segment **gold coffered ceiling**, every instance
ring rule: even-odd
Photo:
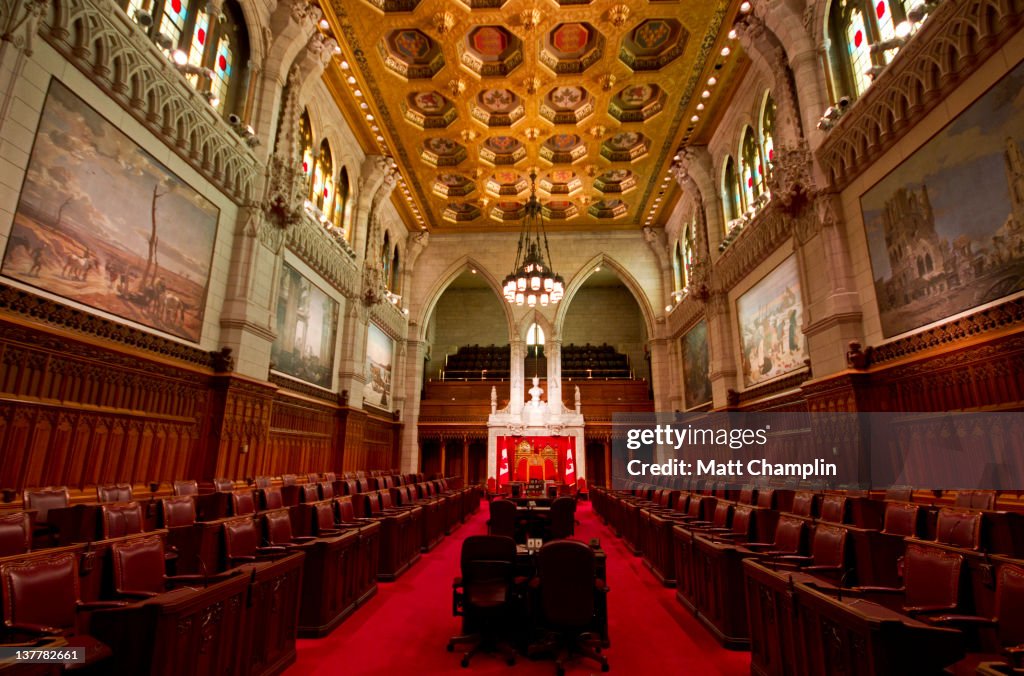
[[[334,72],[360,90],[357,105],[366,104],[352,124],[368,126],[382,148],[396,159],[405,181],[395,193],[418,226],[448,230],[516,228],[523,214],[532,170],[537,172],[537,189],[549,227],[575,229],[639,227],[668,207],[672,190],[664,178],[677,147],[700,132],[692,118],[711,74],[723,89],[743,63],[735,44],[728,59],[720,51],[739,4],[721,1],[633,0],[334,0],[325,8],[331,29],[341,42],[347,72]],[[352,101],[339,101],[345,111],[357,110]],[[348,96],[341,87],[331,87],[336,97]]]

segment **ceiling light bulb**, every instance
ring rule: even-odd
[[[352,85],[356,83],[356,78],[353,76],[349,76],[347,79],[348,84]]]
[[[372,121],[374,120],[374,116],[371,114],[367,114],[366,117],[367,121]]]
[[[905,38],[909,36],[912,31],[912,24],[908,21],[903,21],[895,27],[895,36],[899,38]]]
[[[691,122],[693,122],[695,123],[699,121],[699,116],[697,115],[693,115],[691,118]]]
[[[188,62],[188,57],[187,53],[180,49],[177,49],[172,52],[172,58],[175,63],[180,66],[185,66]]]
[[[750,2],[746,0],[740,4],[739,9],[741,13],[747,13],[751,11],[752,7]]]
[[[342,60],[339,65],[344,70],[349,70],[350,66],[348,62],[344,60]]]
[[[721,56],[726,57],[731,53],[730,47],[726,46],[722,48],[721,52]]]
[[[319,27],[324,30],[328,29],[329,28],[329,24],[327,20],[325,18],[321,18],[319,22]]]
[[[734,40],[737,38],[737,30],[733,29],[729,31],[728,36],[729,39]]]
[[[704,98],[706,99],[711,96],[711,92],[708,90],[704,90],[701,95],[703,99]]]
[[[696,106],[696,110],[701,111],[702,111],[705,109],[705,105],[704,103],[700,103]]]
[[[712,76],[708,80],[708,84],[709,86],[713,86],[718,83],[716,78]]]
[[[673,307],[672,305],[666,305],[665,308],[665,312],[671,312],[671,311]]]
[[[353,92],[356,97],[361,97],[364,95],[363,94],[360,89],[355,89],[354,92]]]

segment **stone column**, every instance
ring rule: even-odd
[[[561,380],[561,338],[554,339],[548,338],[545,342],[544,348],[547,361],[547,398],[549,415],[556,415],[561,414],[563,407],[563,402]]]
[[[469,441],[468,436],[464,434],[463,436],[462,463],[463,486],[465,487],[469,485]]]
[[[737,389],[737,370],[732,348],[731,315],[729,307],[727,292],[717,290],[712,292],[707,302],[708,340],[710,351],[710,379],[712,387],[713,406],[717,408],[723,407],[727,404],[728,391]]]
[[[405,399],[402,418],[403,422],[403,438],[401,454],[401,467],[403,472],[415,472],[419,464],[420,454],[418,442],[418,417],[421,398],[421,392],[424,375],[422,365],[427,343],[420,340],[407,340],[406,344],[405,361]]]
[[[513,338],[510,347],[510,413],[514,416],[521,415],[525,404],[525,342],[517,336]]]

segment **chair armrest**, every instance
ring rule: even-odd
[[[774,558],[777,563],[790,563],[799,566],[804,566],[813,562],[813,558],[809,556],[793,555],[780,555]]]
[[[134,600],[144,600],[152,598],[159,594],[155,592],[141,591],[122,591],[117,593],[117,595],[124,598]]]
[[[844,567],[837,565],[811,565],[802,567],[802,571],[811,573],[820,572],[835,572],[842,571]]]
[[[997,621],[993,618],[979,616],[950,614],[948,615],[940,615],[927,618],[929,623],[936,624],[971,625],[980,627],[983,626],[997,626]]]
[[[904,613],[913,616],[944,611],[955,610],[956,606],[944,604],[940,605],[904,606],[903,609]]]
[[[296,536],[292,538],[291,544],[301,544],[314,541],[318,539],[317,537],[313,536]]]
[[[167,584],[172,585],[183,584],[181,585],[198,584],[212,584],[226,580],[231,578],[238,574],[238,571],[232,570],[222,572],[210,575],[193,574],[185,575],[171,576],[166,578]]]
[[[871,586],[856,586],[849,589],[856,592],[867,593],[890,594],[901,594],[905,593],[905,587],[893,587]]]
[[[60,628],[31,623],[12,623],[6,628],[10,629],[27,632],[38,635],[47,636],[60,636],[65,634],[66,630]]]
[[[123,601],[93,601],[91,602],[78,602],[76,606],[76,610],[81,611],[91,611],[124,607],[130,604]]]
[[[743,545],[747,548],[753,550],[758,550],[769,551],[769,548],[776,546],[774,543],[758,542],[747,542]]]
[[[257,554],[285,553],[287,549],[285,546],[277,545],[271,545],[265,546],[257,547]]]

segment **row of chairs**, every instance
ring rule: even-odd
[[[756,561],[773,571],[794,571],[841,590],[880,598],[886,607],[908,617],[923,618],[936,625],[990,626],[987,637],[972,631],[965,643],[968,654],[956,669],[995,657],[1012,658],[1017,645],[1024,643],[1024,617],[1008,617],[1001,608],[1019,593],[1017,581],[1024,568],[1019,556],[1020,514],[993,511],[995,495],[988,492],[960,492],[953,507],[937,507],[895,500],[875,500],[865,494],[743,488],[737,490],[711,483],[693,491],[636,488],[627,492],[594,490],[595,510],[623,535],[662,581],[677,586],[677,598],[700,617],[726,645],[739,648],[754,640],[754,664],[766,673],[788,673],[799,666],[785,660],[786,668],[764,666],[775,638],[767,638],[756,617],[746,618],[746,610],[759,604],[735,591],[759,587],[742,581]],[[885,497],[912,497],[909,492]],[[952,618],[957,615],[973,618],[961,621]]]

